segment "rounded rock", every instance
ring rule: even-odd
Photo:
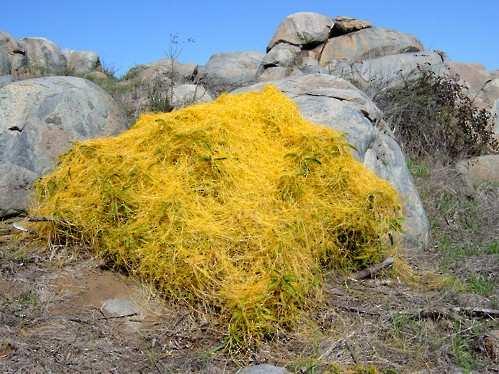
[[[339,60],[343,59],[353,61],[357,61],[390,55],[413,52],[418,52],[423,50],[423,45],[415,37],[397,31],[379,28],[367,28],[355,32],[329,39],[322,52],[320,60],[321,65],[326,65],[335,60]]]
[[[0,167],[3,171],[0,186],[1,195],[0,202],[0,217],[15,212],[23,211],[28,205],[31,183],[34,178],[42,175],[54,166],[59,155],[67,151],[73,141],[116,134],[126,129],[126,121],[122,110],[107,93],[90,81],[74,77],[46,77],[13,82],[0,88]]]
[[[318,13],[308,12],[298,12],[288,16],[282,21],[267,47],[267,52],[276,45],[283,42],[299,46],[319,44],[327,40],[331,29],[333,25],[333,20],[329,17]]]

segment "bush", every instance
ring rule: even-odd
[[[480,155],[490,149],[497,149],[493,128],[490,121],[491,115],[487,110],[479,108],[470,97],[465,94],[464,87],[454,78],[439,76],[430,71],[421,70],[418,79],[406,80],[402,86],[379,90],[373,99],[385,115],[386,120],[409,156],[414,159],[431,158],[448,161]]]
[[[169,112],[174,109],[172,105],[174,91],[175,85],[172,80],[154,79],[146,86],[147,94],[146,96],[148,104],[144,111],[159,112]]]
[[[367,169],[352,156],[348,145],[340,134],[330,129],[313,125],[302,118],[295,104],[275,88],[267,87],[263,92],[221,96],[215,102],[197,105],[169,113],[143,115],[131,129],[116,137],[91,140],[76,144],[61,160],[56,170],[36,183],[37,201],[31,214],[52,217],[55,223],[43,223],[39,230],[52,240],[75,238],[91,244],[97,254],[110,260],[134,274],[157,285],[169,298],[195,304],[200,302],[215,310],[228,327],[230,344],[243,345],[262,338],[296,322],[301,310],[312,303],[321,283],[324,271],[334,269],[356,269],[381,260],[394,250],[389,244],[392,233],[400,229],[400,203],[394,188]]]

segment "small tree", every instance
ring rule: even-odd
[[[184,79],[179,74],[177,67],[178,60],[183,51],[185,44],[191,44],[195,42],[193,38],[188,38],[183,41],[177,33],[170,35],[168,50],[165,52],[168,63],[168,68],[165,76],[166,80],[159,77],[150,82],[148,89],[149,110],[156,112],[168,112],[174,110],[173,101],[174,103],[175,87],[180,79]],[[195,101],[196,95],[196,91],[194,97],[192,101]]]

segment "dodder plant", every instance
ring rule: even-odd
[[[373,99],[383,112],[387,121],[405,150],[413,159],[432,158],[448,161],[479,155],[490,149],[499,149],[494,137],[493,127],[490,122],[491,116],[490,112],[477,106],[473,99],[466,95],[465,89],[456,78],[440,76],[428,70],[421,70],[418,79],[404,80],[402,86],[379,90]]]
[[[325,271],[354,269],[378,262],[395,250],[389,245],[391,233],[400,229],[400,202],[394,189],[355,159],[343,136],[336,131],[310,123],[302,118],[295,104],[274,87],[268,87],[261,92],[222,96],[212,103],[197,105],[168,113],[143,115],[131,129],[116,137],[91,140],[76,144],[61,160],[57,168],[36,185],[37,200],[31,214],[54,217],[55,223],[45,223],[39,228],[49,239],[62,240],[73,237],[91,244],[96,254],[105,257],[134,274],[157,285],[169,298],[196,306],[202,303],[218,315],[228,328],[228,343],[233,347],[244,346],[293,325],[307,306],[314,304]]]

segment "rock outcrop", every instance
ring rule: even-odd
[[[343,16],[334,18],[315,13],[297,13],[289,16],[280,24],[275,34],[268,45],[266,55],[263,59],[257,73],[259,81],[278,79],[288,76],[321,72],[326,73],[336,73],[335,68],[339,63],[347,66],[381,57],[406,54],[423,51],[423,45],[413,36],[395,31],[375,27],[368,21]],[[397,71],[391,71],[387,73],[393,76]]]
[[[499,138],[499,99],[497,99],[493,108],[493,110],[495,117],[495,126],[494,130],[497,137],[498,136]]]
[[[499,185],[499,155],[486,155],[477,157],[460,161],[456,166],[456,168],[461,175],[465,184],[469,187],[476,187],[483,183],[489,183]]]
[[[0,32],[0,55],[2,55],[2,61],[3,59],[2,68],[3,74],[12,75],[16,76],[21,72],[22,68],[26,66],[26,54],[22,46],[9,34],[5,32]]]
[[[6,75],[10,75],[11,71],[11,66],[9,57],[8,53],[5,49],[1,48],[0,49],[0,76]]]
[[[212,100],[212,94],[199,82],[198,65],[188,63],[184,64],[168,58],[146,64],[138,65],[131,68],[120,82],[115,82],[117,89],[114,95],[126,108],[129,118],[133,120],[137,118],[140,113],[147,111],[167,110],[181,107],[199,102],[204,102]],[[98,82],[103,79],[95,77]]]
[[[389,132],[385,131],[381,112],[367,96],[346,80],[334,76],[322,74],[310,74],[296,77],[290,77],[280,80],[271,82],[296,102],[304,116],[311,121],[328,126],[343,132],[355,149],[354,153],[364,165],[389,182],[399,191],[404,203],[406,219],[404,225],[404,236],[406,244],[413,247],[421,247],[428,243],[429,237],[429,223],[424,209],[407,167],[405,158],[399,146]],[[257,90],[262,88],[266,83],[260,83],[237,90],[237,92]]]
[[[466,86],[468,87],[469,93],[480,104],[490,106],[494,104],[495,100],[499,99],[499,78],[496,78],[494,74],[487,71],[483,65],[479,64],[453,62],[455,61],[449,63],[450,69],[452,73],[458,75]]]
[[[209,92],[201,85],[195,84],[182,84],[173,87],[173,93],[172,97],[171,104],[174,108],[178,108],[197,103],[200,103],[212,101],[213,99]]]
[[[33,76],[56,75],[63,75],[66,73],[67,65],[67,61],[60,48],[53,42],[45,38],[33,37],[21,39],[20,44],[26,54],[28,74]]]
[[[2,75],[4,76],[0,76],[0,88],[4,86],[13,81],[13,79],[11,75]]]
[[[420,41],[412,35],[373,26],[369,21],[341,16],[335,18],[315,13],[295,13],[285,18],[278,27],[267,48],[267,52],[257,71],[257,81],[262,82],[283,79],[290,76],[319,73],[336,75],[348,80],[369,94],[387,88],[404,85],[407,81],[417,79],[427,70],[441,77],[450,77],[459,76],[464,84],[469,87],[469,95],[479,106],[493,112],[495,129],[499,140],[499,121],[496,100],[499,100],[499,75],[495,72],[489,72],[480,64],[465,64],[448,61],[444,53],[437,51],[426,51]]]
[[[212,55],[205,66],[199,68],[199,79],[208,90],[216,95],[222,92],[231,90],[248,85],[256,81],[256,73],[263,59],[264,55],[258,52],[230,52]]]
[[[497,139],[499,140],[499,86],[499,77],[497,76],[497,72],[488,72],[484,66],[480,64],[450,62],[449,65],[451,73],[452,74],[459,76],[462,82],[468,89],[468,96],[471,97],[476,104],[485,109],[490,111],[495,118],[493,118],[495,131]]]
[[[291,44],[297,46],[310,48],[311,46],[315,46],[324,42],[328,39],[334,21],[329,17],[321,14],[310,12],[300,12],[289,15],[285,18],[278,27],[274,35],[267,46],[267,51],[269,51],[275,46],[281,43]]]
[[[333,36],[338,36],[347,34],[364,29],[373,27],[372,22],[365,20],[361,20],[350,17],[339,16],[334,18],[334,24],[332,30],[331,28],[330,36],[335,37]]]
[[[146,64],[138,65],[130,69],[125,76],[126,79],[137,79],[142,82],[146,81],[165,80],[174,81],[180,83],[185,83],[194,81],[198,71],[198,67],[196,64],[186,63],[181,63],[175,60],[165,58]]]
[[[55,166],[58,156],[65,152],[73,141],[115,134],[126,129],[126,122],[122,111],[108,94],[90,81],[74,77],[46,77],[13,82],[0,88],[0,217],[18,213],[26,209],[32,181]]]
[[[381,28],[375,28],[371,27],[329,39],[321,53],[320,58],[320,64],[324,66],[336,60],[360,61],[380,57],[404,53],[423,51],[423,46],[415,37],[395,31]]]
[[[66,67],[68,74],[72,74],[80,76],[83,76],[97,70],[101,65],[99,57],[96,52],[90,51],[85,51],[63,50],[62,52],[65,57],[67,62]]]
[[[72,75],[81,76],[100,69],[100,61],[98,56],[95,52],[85,51],[61,50],[60,47],[53,42],[45,38],[39,37],[28,37],[18,40],[14,39],[11,35],[5,32],[0,32],[0,75],[11,75],[16,78],[24,78],[55,75]]]
[[[373,89],[379,90],[402,85],[408,81],[416,79],[421,76],[424,71],[431,71],[440,76],[450,75],[450,73],[446,58],[437,52],[416,52],[414,53],[408,53],[392,55],[355,62],[349,62],[342,60],[338,60],[330,63],[327,68],[328,73],[341,77],[355,83],[356,86],[366,91]]]

